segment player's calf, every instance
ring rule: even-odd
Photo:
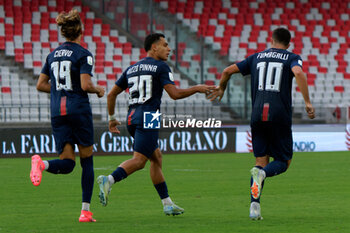
[[[266,165],[263,169],[265,171],[266,175],[266,177],[270,177],[278,175],[285,172],[288,168],[288,161],[286,161],[274,160],[274,161]]]

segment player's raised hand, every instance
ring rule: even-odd
[[[119,125],[120,125],[122,124],[118,121],[114,119],[115,120],[110,120],[109,123],[109,130],[110,132],[120,134],[120,132],[118,128],[116,127]]]
[[[96,93],[99,98],[103,97],[105,93],[105,89],[102,87],[98,85],[95,87],[97,88],[99,92],[97,93]]]
[[[218,86],[217,85],[207,97],[207,99],[210,99],[210,101],[214,101],[215,99],[219,98],[219,100],[220,102],[224,94],[224,90],[223,90]]]
[[[309,104],[306,104],[305,109],[308,114],[308,116],[310,119],[314,119],[315,117],[315,112],[314,108],[311,103],[307,103]]]

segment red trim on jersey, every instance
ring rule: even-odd
[[[135,109],[133,109],[130,113],[128,117],[128,125],[131,125],[131,118],[135,111]]]
[[[67,115],[66,102],[67,97],[66,96],[62,96],[64,97],[61,97],[60,110],[60,115],[63,116]]]
[[[262,121],[268,121],[269,107],[269,103],[265,103],[263,108]]]

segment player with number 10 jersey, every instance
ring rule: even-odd
[[[241,62],[236,64],[243,75],[251,74],[251,88],[252,110],[251,125],[261,121],[270,121],[289,126],[291,125],[292,111],[292,101],[291,97],[292,81],[294,77],[292,70],[293,66],[298,66],[302,67],[302,60],[300,56],[286,50],[277,48],[270,48],[266,50],[252,55]]]
[[[302,69],[302,61],[299,55],[287,51],[290,45],[291,35],[287,28],[278,28],[273,31],[271,41],[271,48],[261,52],[253,54],[243,61],[225,68],[222,75],[219,86],[209,97],[212,101],[218,97],[221,99],[231,75],[235,73],[242,73],[242,75],[251,75],[251,92],[252,104],[251,125],[253,150],[256,161],[255,165],[251,170],[251,195],[250,218],[254,220],[258,220],[262,219],[260,205],[260,196],[266,178],[278,175],[284,173],[288,168],[292,160],[293,150],[293,143],[291,126],[292,122],[292,103],[291,99],[292,81],[294,76],[304,99],[306,112],[311,120],[315,117],[314,109],[310,101],[306,77]],[[274,161],[270,162],[270,157],[274,157]]]

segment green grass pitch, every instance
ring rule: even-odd
[[[255,161],[252,154],[198,154],[164,155],[163,168],[171,198],[187,212],[180,216],[164,216],[162,209],[162,205],[149,177],[149,164],[142,170],[135,173],[121,182],[113,186],[108,206],[103,208],[98,201],[98,187],[96,182],[91,208],[97,223],[78,223],[81,206],[80,171],[79,158],[74,172],[68,175],[55,175],[44,173],[41,185],[37,188],[32,185],[29,178],[30,158],[22,159],[0,159],[0,233],[13,232],[53,233],[58,232],[70,233],[85,232],[138,232],[191,232],[269,232],[294,232],[308,233],[315,232],[350,232],[350,187],[349,183],[350,165],[350,152],[326,152],[321,153],[295,153],[291,166],[285,174],[266,179],[261,201],[263,221],[251,221],[248,216],[250,199],[249,194],[250,169]],[[94,156],[95,177],[101,174],[110,174],[119,164],[131,156]]]

